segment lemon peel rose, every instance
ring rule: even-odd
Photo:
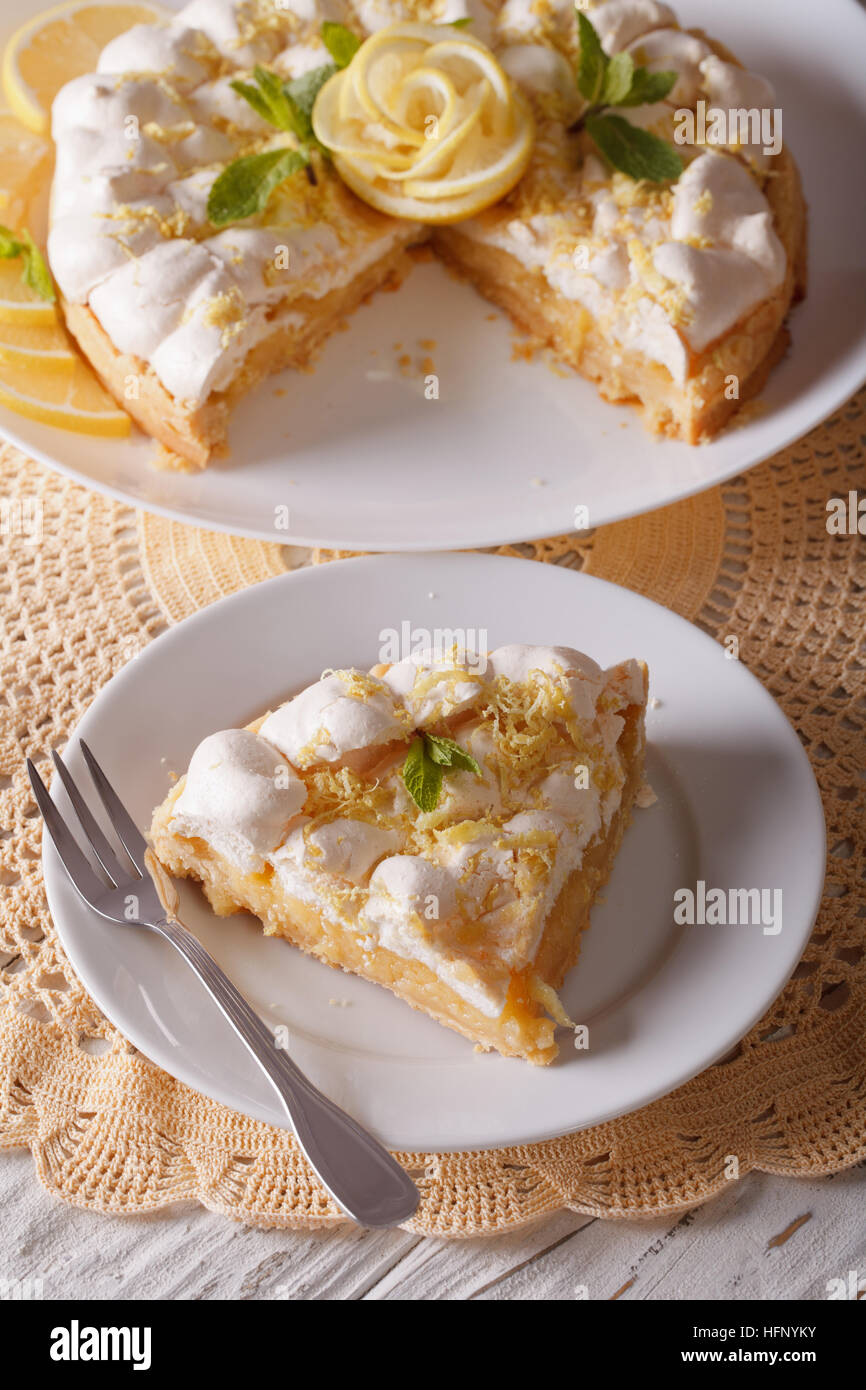
[[[381,212],[406,219],[439,224],[460,221],[499,201],[516,185],[527,167],[534,139],[534,122],[527,103],[483,42],[449,26],[399,22],[376,33],[361,46],[349,65],[330,78],[317,97],[312,116],[314,134],[332,153],[337,172],[357,196]]]

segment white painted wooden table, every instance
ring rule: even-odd
[[[848,1278],[851,1270],[866,1280],[866,1165],[828,1179],[802,1180],[750,1175],[708,1204],[680,1216],[637,1222],[609,1222],[561,1213],[507,1236],[453,1241],[415,1237],[402,1232],[362,1232],[349,1228],[317,1234],[254,1230],[188,1205],[154,1215],[124,1218],[104,1216],[71,1207],[48,1195],[36,1181],[29,1153],[0,1153],[0,1277],[5,1282],[41,1279],[44,1298],[311,1300],[398,1299],[652,1299],[828,1299],[828,1281]]]

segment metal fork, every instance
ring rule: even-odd
[[[125,926],[144,927],[171,943],[193,970],[274,1087],[283,1104],[298,1143],[326,1189],[345,1212],[362,1226],[388,1227],[409,1219],[421,1198],[415,1183],[383,1146],[325,1096],[304,1075],[277,1044],[271,1032],[192,933],[182,925],[165,901],[167,888],[174,892],[171,881],[158,864],[153,868],[162,881],[159,892],[149,866],[152,852],[84,740],[79,745],[94,785],[125,854],[126,864],[121,862],[89,808],[65,764],[57,753],[52,753],[57,771],[89,845],[108,882],[100,877],[70,831],[30,758],[26,765],[37,804],[68,876],[86,904],[103,917]]]

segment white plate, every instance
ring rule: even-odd
[[[280,577],[211,606],[156,640],[102,691],[79,726],[142,827],[205,733],[246,722],[336,664],[370,666],[378,657],[383,628],[484,628],[490,648],[506,642],[562,643],[584,649],[606,664],[634,654],[648,660],[657,707],[649,712],[649,775],[659,801],[636,815],[563,997],[572,1017],[589,1025],[590,1050],[577,1053],[563,1030],[559,1061],[546,1069],[475,1052],[471,1044],[371,984],[334,971],[276,939],[265,939],[253,918],[214,919],[196,887],[184,886],[181,914],[271,1026],[288,1026],[293,1055],[324,1090],[394,1147],[415,1150],[478,1148],[552,1137],[624,1113],[673,1088],[725,1053],[762,1014],[798,962],[817,909],[825,865],[823,816],[812,773],[796,735],[760,683],[710,638],[654,603],[595,578],[520,560],[475,555],[366,557]],[[47,892],[62,943],[85,986],[128,1039],[167,1071],[235,1109],[279,1125],[283,1119],[266,1083],[191,974],[167,944],[132,928],[109,925],[82,907],[47,840],[43,855]],[[673,926],[674,891],[703,879],[711,887],[781,889],[783,930],[771,936],[757,926]],[[81,757],[73,750],[69,764],[81,773]]]
[[[154,446],[140,434],[128,441],[93,440],[24,420],[0,407],[0,431],[31,455],[86,484],[143,508],[239,535],[364,550],[416,550],[490,545],[570,531],[580,506],[592,527],[653,509],[730,478],[798,438],[847,399],[866,377],[866,314],[864,310],[866,203],[858,194],[857,175],[866,138],[866,89],[861,79],[866,23],[854,0],[825,0],[818,13],[812,1],[682,0],[678,10],[683,25],[704,25],[777,86],[786,138],[802,169],[811,216],[810,295],[792,316],[793,349],[763,392],[766,413],[703,448],[652,440],[629,408],[605,405],[588,382],[554,373],[544,362],[511,361],[513,332],[507,320],[436,264],[416,268],[398,294],[382,294],[353,316],[349,330],[332,337],[312,375],[288,372],[264,385],[238,409],[231,432],[232,457],[195,476],[160,473],[150,466]],[[425,400],[422,382],[401,377],[394,343],[422,358],[418,340],[434,339],[440,400]],[[36,11],[41,0],[19,0],[19,9]]]

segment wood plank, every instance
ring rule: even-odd
[[[400,1231],[366,1232],[350,1227],[316,1233],[262,1230],[237,1224],[189,1203],[143,1216],[113,1217],[78,1209],[51,1197],[36,1183],[30,1156],[19,1151],[0,1156],[4,1219],[4,1279],[11,1280],[41,1279],[45,1298],[73,1297],[122,1299],[309,1299],[354,1297],[382,1276],[422,1238]]]
[[[646,1223],[595,1223],[527,1268],[515,1271],[478,1296],[489,1299],[647,1298],[652,1299],[827,1299],[829,1280],[846,1276],[849,1269],[866,1273],[866,1226],[862,1217],[866,1183],[866,1167],[830,1179],[798,1180],[751,1174],[709,1203],[677,1219],[656,1219]],[[790,1230],[789,1238],[780,1244],[777,1236]]]
[[[866,1276],[866,1166],[823,1180],[795,1180],[752,1174],[691,1214],[642,1222],[603,1222],[563,1211],[509,1235],[453,1241],[418,1237],[400,1231],[365,1232],[349,1227],[314,1233],[260,1230],[241,1226],[190,1204],[142,1217],[110,1217],[72,1207],[47,1195],[35,1180],[30,1155],[18,1151],[0,1155],[5,1280],[41,1280],[45,1298],[311,1300],[403,1300],[686,1299],[827,1299],[831,1280]]]
[[[592,1222],[593,1218],[562,1211],[520,1230],[503,1235],[451,1240],[428,1238],[419,1243],[364,1295],[367,1299],[462,1300],[476,1296],[501,1279],[531,1265]]]

